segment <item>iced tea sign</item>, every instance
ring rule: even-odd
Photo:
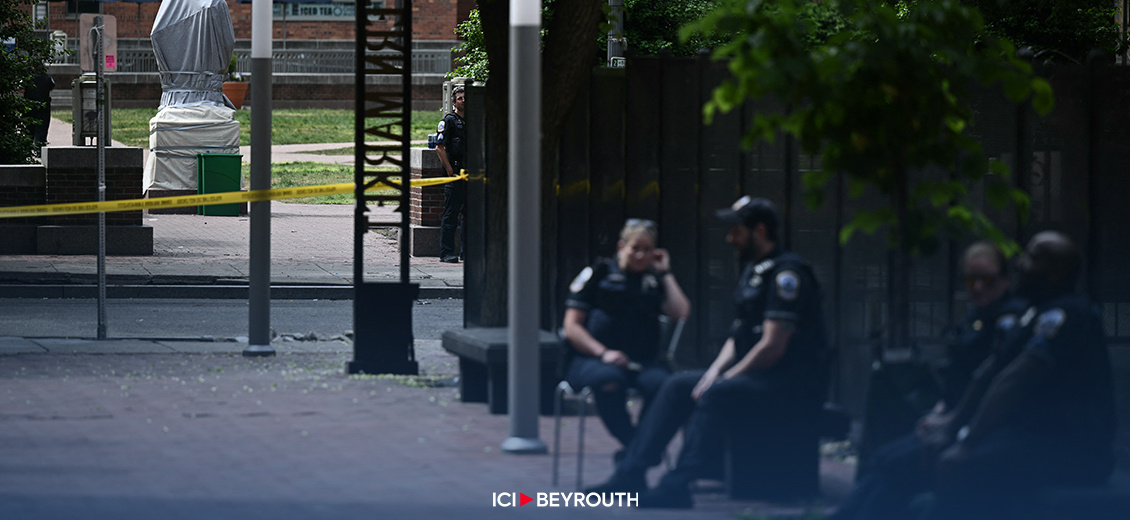
[[[355,20],[356,3],[278,3],[273,4],[273,19],[294,21],[301,20],[346,21]],[[383,0],[376,0],[369,3],[376,8],[383,8],[385,3]]]

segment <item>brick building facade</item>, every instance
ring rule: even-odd
[[[353,91],[352,52],[355,33],[355,0],[335,0],[329,3],[294,4],[275,2],[273,28],[275,59],[273,98],[275,108],[319,107],[324,108],[352,108]],[[161,86],[149,40],[149,34],[161,4],[157,2],[137,3],[125,1],[107,3],[85,0],[62,0],[39,3],[28,7],[36,18],[44,21],[43,29],[49,34],[61,31],[66,34],[69,48],[76,49],[80,13],[91,12],[113,15],[117,21],[119,71],[108,73],[115,107],[156,108],[161,96]],[[412,4],[414,75],[419,76],[415,83],[413,109],[430,110],[438,108],[442,97],[442,75],[451,70],[450,49],[458,43],[453,28],[477,6],[475,0],[413,0]],[[239,63],[237,71],[249,73],[252,15],[252,3],[227,0],[236,40],[235,51]],[[77,56],[72,55],[51,66],[49,72],[55,79],[54,108],[70,107],[69,91],[72,80],[80,74]],[[343,59],[348,63],[345,67],[317,66]],[[394,0],[369,0],[378,4]]]
[[[46,30],[62,30],[71,38],[77,37],[78,28],[76,11],[87,12],[99,12],[116,17],[119,38],[148,38],[159,7],[160,2],[136,3],[126,1],[109,3],[88,1],[65,0],[42,3],[35,9],[46,9]],[[338,16],[339,21],[333,21],[333,17],[323,17],[288,14],[285,20],[280,14],[282,8],[291,9],[290,13],[300,12],[302,4],[288,4],[276,3],[276,13],[273,25],[273,37],[277,40],[352,40],[354,36],[354,23],[351,18]],[[470,11],[476,7],[476,0],[415,0],[413,4],[413,39],[428,40],[451,40],[456,38],[453,31],[458,22],[466,19]],[[251,39],[252,4],[227,0],[236,40]],[[348,5],[351,13],[354,1],[340,0],[322,6]]]

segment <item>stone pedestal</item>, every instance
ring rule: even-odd
[[[410,224],[409,235],[400,241],[400,248],[408,247],[410,255],[417,257],[438,256],[439,252],[440,223],[444,206],[444,185],[428,187],[410,187]],[[412,148],[410,160],[412,180],[434,178],[447,176],[435,150],[426,148]]]

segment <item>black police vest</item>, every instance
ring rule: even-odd
[[[443,134],[445,150],[449,159],[453,162],[462,162],[464,158],[465,136],[465,123],[463,118],[454,113],[450,113],[444,117],[443,121],[445,126]]]
[[[768,298],[779,272],[790,270],[797,272],[803,284],[812,284],[811,288],[802,288],[802,300],[798,309],[794,331],[784,354],[769,371],[783,373],[819,373],[823,368],[823,359],[827,353],[828,344],[820,300],[820,288],[810,264],[802,257],[788,252],[784,252],[745,268],[734,295],[738,321],[730,334],[735,340],[736,359],[742,359],[762,337],[762,325],[766,317]]]

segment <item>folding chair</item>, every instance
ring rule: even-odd
[[[589,408],[593,403],[593,390],[589,387],[584,387],[579,390],[574,389],[567,381],[563,380],[556,387],[554,397],[554,442],[552,468],[552,485],[556,486],[558,482],[562,408],[566,400],[576,402],[578,421],[578,436],[576,482],[577,492],[582,490],[584,447],[585,421]],[[668,362],[673,362],[686,319],[679,319],[672,323],[669,317],[662,314],[659,318],[661,330],[661,338],[669,337],[664,354]],[[633,389],[629,389],[629,399],[638,397],[638,393]]]

